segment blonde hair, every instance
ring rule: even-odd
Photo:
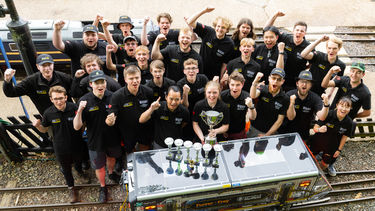
[[[208,81],[206,85],[205,86],[205,92],[208,88],[209,87],[216,87],[219,91],[220,93],[220,83],[215,81]]]
[[[163,18],[167,18],[171,24],[173,21],[173,20],[170,14],[168,13],[161,13],[159,14],[158,14],[157,18],[157,22],[160,23],[160,19]]]
[[[152,72],[154,68],[159,69],[165,70],[165,68],[164,63],[160,60],[155,60],[151,62],[150,67],[150,71]]]
[[[193,31],[189,28],[185,27],[185,28],[180,29],[179,36],[182,34],[186,34],[190,36],[193,36]]]
[[[186,60],[186,62],[185,60],[183,64],[184,66],[184,67],[188,65],[197,65],[198,67],[198,61],[194,59],[190,58]]]
[[[143,45],[141,45],[137,47],[135,51],[136,55],[139,51],[145,51],[148,55],[150,53],[149,49],[145,46]]]
[[[255,42],[252,38],[243,38],[240,43],[240,46],[245,45],[249,45],[254,46]]]
[[[62,94],[67,95],[66,89],[63,87],[59,85],[58,85],[51,87],[49,90],[49,96],[51,97],[53,92],[60,93],[64,93]]]
[[[232,25],[232,23],[228,18],[220,16],[216,17],[216,18],[213,23],[213,26],[216,27],[216,26],[220,19],[221,20],[222,20],[223,25],[227,28],[227,32],[228,32]]]
[[[125,67],[124,72],[123,74],[125,79],[127,78],[125,77],[129,74],[130,75],[135,74],[137,73],[141,75],[141,70],[135,65],[132,65]]]
[[[328,38],[330,39],[326,42],[326,45],[328,45],[328,42],[329,41],[330,41],[337,44],[339,49],[341,49],[343,43],[342,39],[339,38],[335,36],[331,36]]]

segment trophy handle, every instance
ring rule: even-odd
[[[222,112],[220,112],[218,118],[218,123],[219,123],[223,120],[224,116]]]
[[[202,111],[200,114],[200,116],[204,123],[208,125],[207,118],[206,119],[207,116],[205,111]]]

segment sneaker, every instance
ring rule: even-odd
[[[114,172],[111,174],[109,174],[109,179],[114,182],[114,183],[119,184],[121,177],[122,176],[120,176]]]
[[[107,202],[107,198],[108,192],[107,187],[100,187],[99,196],[99,203],[105,203]]]
[[[330,164],[327,169],[328,170],[328,174],[333,177],[336,176],[336,171],[333,165],[334,164]]]
[[[73,186],[74,187],[69,187],[71,200],[70,199],[70,203],[75,203],[79,201],[79,194],[77,189]]]

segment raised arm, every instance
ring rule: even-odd
[[[278,42],[278,47],[279,53],[276,65],[276,68],[279,68],[284,69],[284,59],[285,53],[284,49],[285,47],[285,43],[281,42],[279,44]]]
[[[118,49],[118,46],[115,41],[114,41],[112,36],[108,29],[108,27],[110,24],[111,23],[107,21],[103,21],[102,24],[105,37],[108,43],[109,44],[113,45],[115,48],[114,52],[115,54]]]
[[[290,119],[290,121],[294,119],[296,115],[296,112],[294,107],[295,103],[296,95],[291,95],[290,97],[290,101],[289,106],[287,110],[287,117],[289,121]]]
[[[245,104],[247,105],[248,109],[248,111],[249,115],[248,115],[250,120],[255,120],[257,115],[257,113],[251,98],[249,97],[248,96],[245,100]]]
[[[65,22],[61,20],[62,21],[59,21],[55,22],[54,27],[53,36],[52,38],[53,46],[57,49],[61,51],[64,51],[65,49],[65,45],[62,39],[61,32],[61,31],[65,24]]]
[[[163,56],[160,51],[160,43],[167,39],[165,35],[163,34],[159,34],[155,40],[155,44],[154,42],[152,49],[151,58],[153,60],[162,60],[164,59]]]
[[[321,86],[322,88],[335,87],[335,83],[334,80],[330,80],[333,74],[340,72],[341,70],[339,66],[336,65],[330,68],[330,69],[325,76],[322,81]]]
[[[326,118],[328,114],[330,105],[329,104],[329,99],[327,94],[323,93],[321,96],[323,103],[323,108],[319,111],[317,112],[317,116],[320,121],[324,121]]]
[[[215,8],[208,6],[207,7],[200,11],[194,14],[190,17],[186,21],[190,28],[195,29],[196,27],[196,22],[199,17],[206,13],[208,13],[214,10]]]
[[[183,96],[182,103],[187,109],[189,106],[188,95],[190,91],[190,88],[186,83],[183,87]]]
[[[259,72],[258,72],[254,80],[250,89],[250,97],[253,99],[255,99],[259,97],[260,93],[260,92],[257,88],[258,85],[261,78],[263,77],[263,73]]]
[[[92,24],[93,25],[97,27],[98,27],[98,26],[101,20],[102,21],[104,19],[102,15],[98,14],[97,14],[95,19],[94,20]],[[105,33],[99,32],[98,31],[98,35],[99,39],[106,40],[106,38],[104,34]]]
[[[322,37],[316,40],[305,48],[301,53],[301,56],[304,58],[308,60],[311,60],[313,57],[313,52],[312,52],[315,47],[320,43],[324,41],[330,40],[329,39],[329,37],[325,35],[322,36]]]
[[[149,45],[149,41],[147,37],[147,23],[148,23],[150,19],[151,18],[147,16],[147,17],[144,18],[143,26],[141,36],[141,44],[146,46]]]
[[[112,51],[113,53],[116,48],[114,45],[110,44],[106,46],[106,66],[109,70],[116,71],[116,65],[113,63],[112,58]]]
[[[279,11],[278,11],[271,17],[269,18],[271,19],[268,19],[264,27],[265,28],[269,26],[273,26],[275,21],[278,17],[281,17],[285,15],[283,12]]]
[[[148,109],[142,113],[139,119],[139,123],[144,123],[148,121],[151,117],[152,113],[160,107],[160,98],[161,100],[160,96],[156,101],[154,101]]]
[[[48,131],[48,127],[44,127],[41,123],[41,120],[39,119],[34,120],[32,122],[33,126],[39,130],[40,132],[45,133]]]
[[[87,104],[87,101],[81,101],[79,105],[79,107],[77,111],[76,115],[73,120],[73,125],[74,129],[78,131],[79,130],[82,128],[83,124],[82,117],[82,113]]]

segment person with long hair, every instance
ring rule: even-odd
[[[244,38],[250,38],[254,40],[256,39],[256,34],[254,33],[254,29],[252,21],[248,18],[242,18],[238,23],[236,29],[233,33],[232,37],[231,37],[234,43],[234,53],[233,58],[236,58],[242,55],[239,49],[240,47],[241,40]]]

